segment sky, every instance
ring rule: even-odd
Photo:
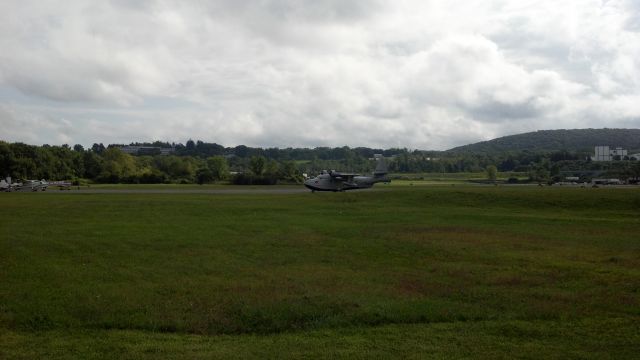
[[[0,2],[0,140],[36,144],[62,144],[125,143],[157,140],[183,143],[191,139],[231,146],[288,147],[338,146],[440,150],[511,134],[547,129],[600,128],[640,128],[640,0],[345,0],[93,1],[78,0],[50,1],[4,0]]]

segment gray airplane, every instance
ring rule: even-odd
[[[7,180],[3,179],[4,180],[0,180],[0,191],[11,192],[14,186],[11,182],[11,180],[8,176]]]
[[[384,182],[390,182],[390,179],[386,176],[387,172],[387,168],[383,158],[381,156],[377,158],[377,166],[372,176],[363,176],[358,174],[348,173],[341,173],[333,170],[329,171],[324,170],[321,174],[316,177],[307,179],[304,183],[306,187],[312,190],[312,192],[319,191],[331,191],[336,192],[357,189],[371,188],[375,183]]]
[[[71,190],[72,182],[60,181],[48,182],[44,179],[40,180],[25,180],[22,182],[17,183],[13,183],[11,177],[7,177],[6,179],[0,180],[0,192],[25,191],[30,191],[34,192],[39,191],[46,191],[50,187],[57,187],[61,190]]]
[[[0,180],[0,191],[9,192],[17,190],[22,186],[22,183],[13,183],[11,177],[7,177],[6,179]]]
[[[49,183],[43,179],[41,180],[25,180],[19,183],[12,183],[10,177],[6,177],[8,179],[0,181],[0,189],[7,192],[16,191],[34,191],[32,192],[41,191],[46,191],[49,185]]]
[[[22,184],[18,190],[19,191],[34,191],[32,192],[41,191],[46,191],[48,184],[44,179],[40,180],[25,180]]]

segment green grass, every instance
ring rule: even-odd
[[[591,319],[575,321],[487,321],[420,324],[396,324],[371,327],[353,327],[262,335],[253,334],[208,336],[181,334],[168,334],[127,330],[51,331],[32,333],[0,332],[0,344],[5,346],[4,358],[63,358],[102,359],[106,357],[121,359],[211,359],[284,358],[387,358],[394,357],[406,359],[441,358],[494,358],[565,359],[569,358],[630,359],[637,357],[640,338],[637,324],[628,319]],[[629,333],[629,337],[619,337],[624,332]]]
[[[459,173],[405,173],[389,174],[392,180],[391,185],[396,186],[420,186],[425,185],[429,186],[436,185],[467,184],[471,181],[487,180],[487,176],[486,172],[461,172]],[[497,180],[504,182],[510,178],[516,178],[520,180],[527,180],[529,176],[525,173],[517,172],[499,172],[497,175]]]
[[[640,218],[640,192],[636,189],[605,189],[458,186],[452,187],[396,187],[387,191],[277,195],[257,194],[2,194],[0,225],[0,358],[95,358],[322,357],[423,357],[480,357],[631,358],[640,352]]]
[[[80,186],[80,190],[96,189],[101,190],[120,190],[127,189],[150,190],[232,190],[265,189],[299,188],[302,185],[296,184],[261,185],[233,185],[226,182],[220,182],[222,183],[204,184],[201,185],[197,184],[92,184],[88,186]],[[76,187],[72,187],[71,190],[76,190]],[[54,187],[53,191],[58,191]]]

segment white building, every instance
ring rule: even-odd
[[[619,147],[610,150],[609,146],[595,146],[595,156],[590,157],[594,161],[613,161],[617,155],[621,160],[628,155],[628,151]]]

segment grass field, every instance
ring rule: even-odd
[[[427,182],[435,184],[440,183],[466,183],[470,181],[487,180],[487,172],[460,172],[458,173],[393,173],[388,175],[395,181],[418,181]],[[529,177],[527,173],[519,172],[497,172],[497,181],[505,181],[512,177],[520,180],[527,180]]]
[[[251,189],[288,188],[300,188],[301,184],[283,184],[275,186],[267,185],[233,185],[227,182],[206,184],[201,185],[197,184],[92,184],[88,186],[80,186],[79,190],[131,190],[135,189],[140,190],[216,190],[220,189],[229,190],[238,189],[242,190]],[[78,187],[72,187],[71,190],[76,190]],[[54,187],[52,191],[58,191]]]
[[[444,186],[388,187],[386,191],[302,194],[78,194],[18,193],[0,194],[0,358],[132,358],[306,358],[333,357],[462,358],[638,358],[640,348],[640,191],[633,189]]]

